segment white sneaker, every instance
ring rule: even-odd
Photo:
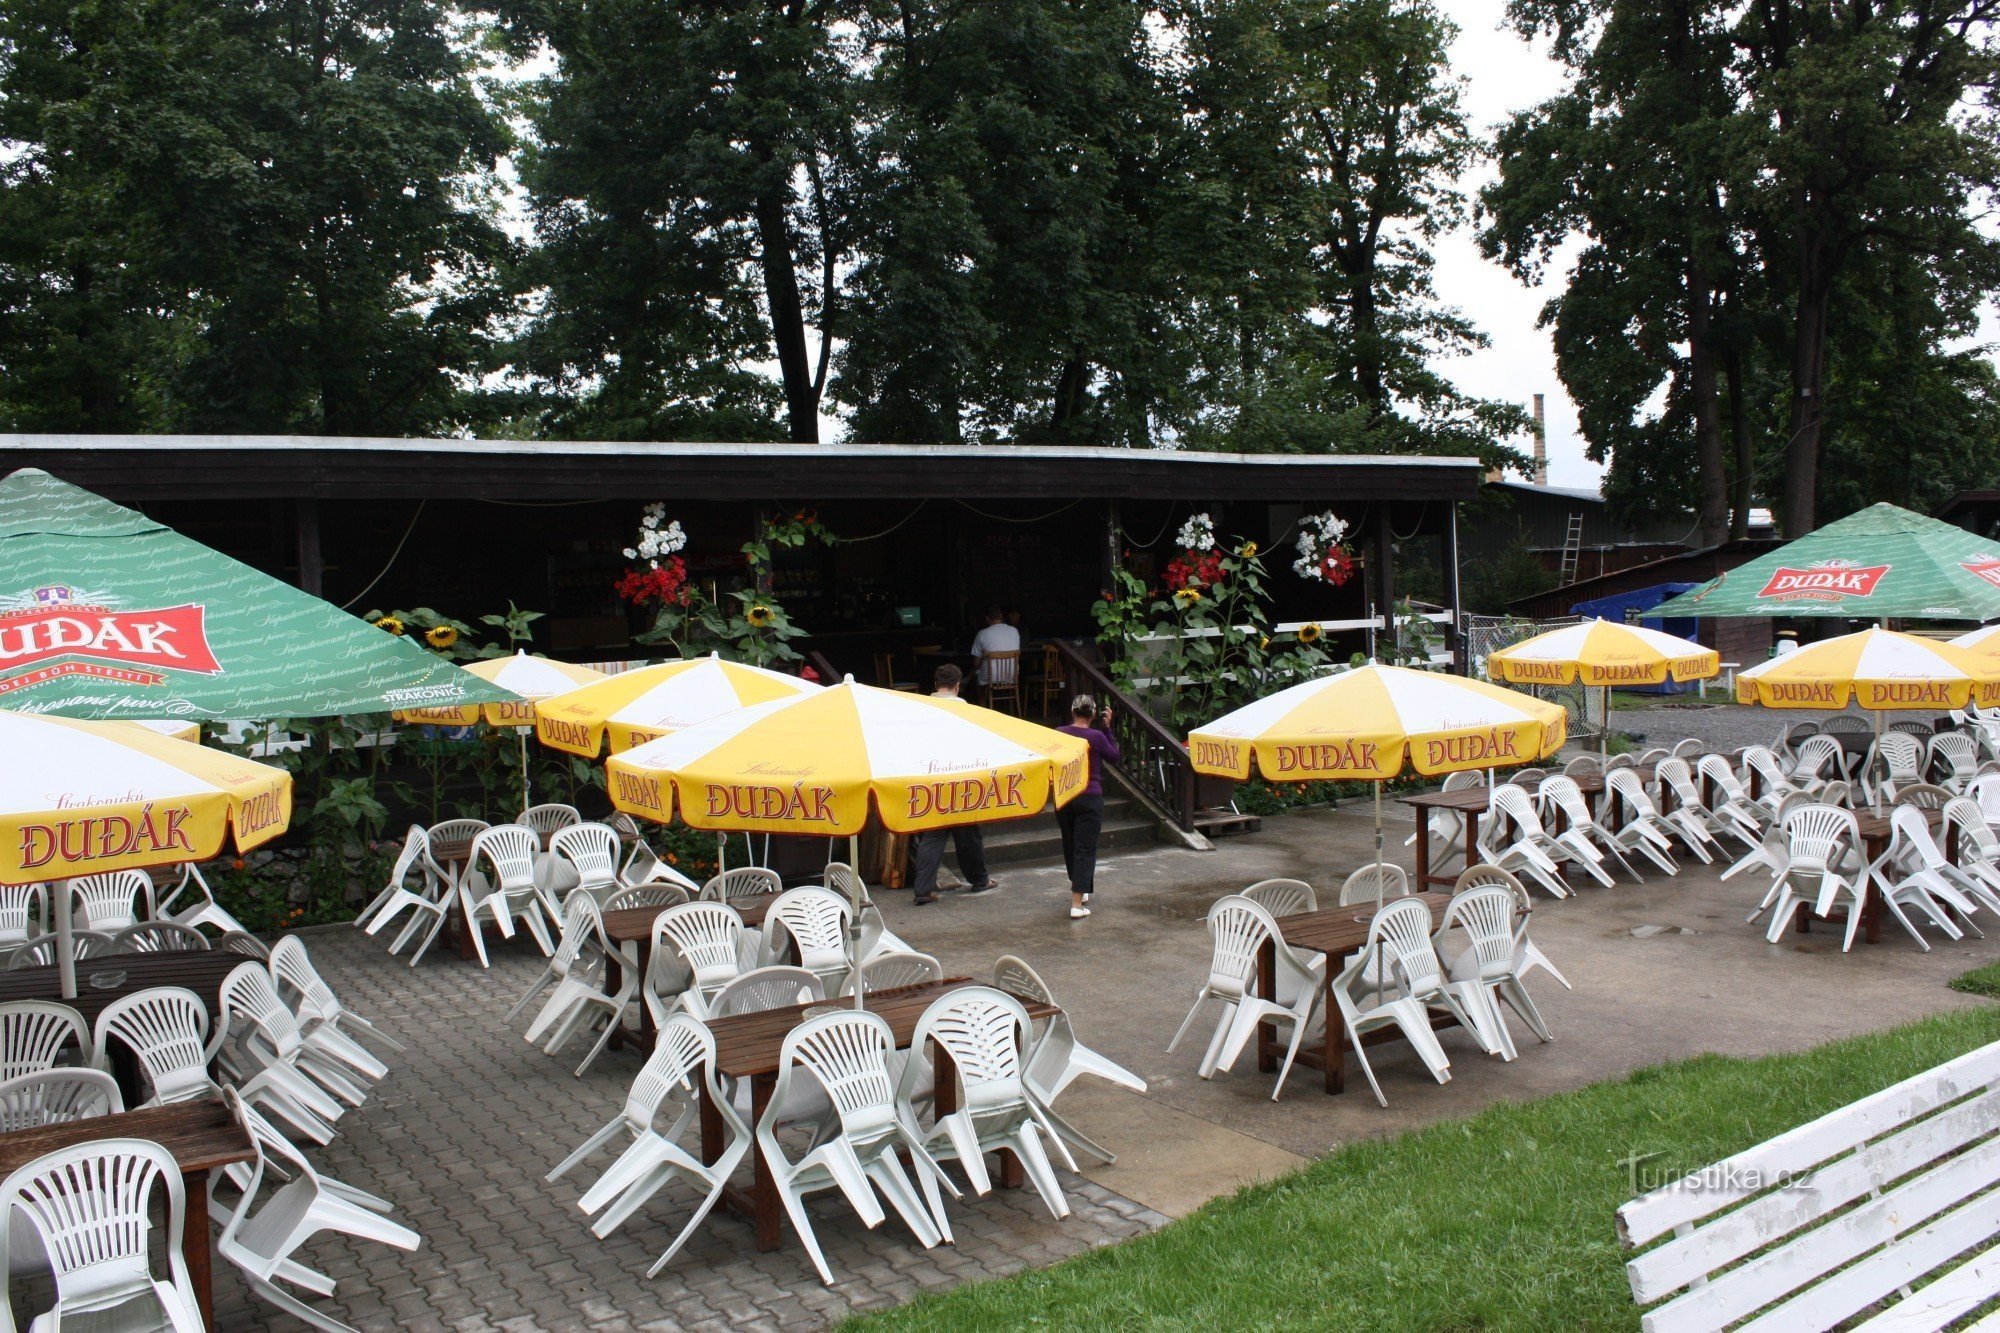
[[[1085,918],[1091,915],[1091,908],[1080,906],[1072,906],[1070,910],[1070,919],[1075,920]]]

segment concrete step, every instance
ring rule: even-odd
[[[984,847],[989,867],[1043,861],[1060,861],[1062,853],[1060,831],[1052,813],[989,827],[985,830]],[[1100,854],[1155,843],[1155,824],[1132,800],[1114,798],[1106,802],[1105,818],[1099,841]],[[944,865],[957,874],[956,851],[948,847]]]

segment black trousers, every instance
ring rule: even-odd
[[[988,874],[984,857],[983,832],[978,825],[964,825],[952,828],[929,830],[915,835],[912,844],[912,886],[915,896],[921,898],[933,896],[937,893],[937,877],[948,838],[955,844],[960,871],[970,885],[987,881]]]
[[[1104,803],[1101,794],[1086,793],[1076,797],[1057,811],[1065,865],[1073,892],[1083,894],[1094,893],[1094,877],[1098,846],[1103,820]]]

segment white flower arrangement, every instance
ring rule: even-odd
[[[1214,527],[1209,513],[1201,512],[1191,516],[1179,531],[1176,540],[1182,548],[1194,551],[1209,551],[1215,547]]]
[[[630,560],[645,559],[651,568],[658,568],[660,559],[677,553],[686,547],[687,538],[680,522],[676,520],[661,527],[666,515],[664,502],[653,502],[646,505],[642,517],[638,545],[623,549],[623,555]]]
[[[1294,571],[1302,578],[1319,581],[1327,581],[1328,556],[1339,549],[1350,525],[1329,510],[1302,518],[1296,545],[1298,557],[1293,564]]]

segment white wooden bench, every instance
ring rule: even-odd
[[[2000,1227],[2000,1042],[1925,1072],[1623,1205],[1617,1214],[1620,1239],[1629,1250],[1652,1246],[1626,1264],[1633,1295],[1641,1307],[1664,1301],[1642,1316],[1645,1333],[1683,1333],[1732,1327],[1800,1333],[1844,1324],[1877,1332],[1945,1328],[2000,1294],[2000,1248],[1990,1248]],[[1979,1330],[2000,1330],[2000,1313],[1979,1321]]]

